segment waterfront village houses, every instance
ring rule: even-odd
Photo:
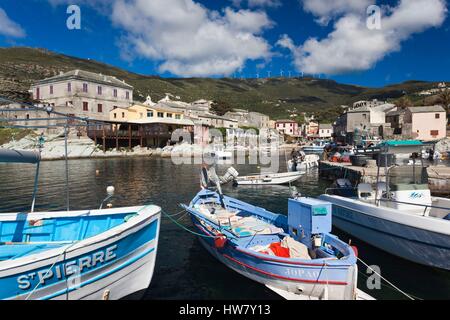
[[[232,119],[237,120],[240,127],[252,127],[262,129],[272,128],[269,116],[258,112],[254,112],[246,110],[239,109],[235,109],[232,111],[230,111],[225,114],[225,117]]]
[[[98,120],[109,120],[110,111],[116,108],[127,108],[132,104],[133,98],[133,87],[125,82],[114,77],[80,70],[74,70],[38,81],[31,86],[30,92],[35,100],[52,105],[56,111],[62,112],[73,115]]]
[[[374,99],[373,101],[369,102],[360,101],[354,104],[354,107],[349,109],[337,119],[333,126],[334,136],[336,141],[349,143],[353,143],[355,130],[359,130],[361,132],[366,132],[368,135],[383,138],[384,136],[392,134],[391,125],[390,123],[386,121],[386,113],[394,109],[395,105],[387,103],[382,103]]]
[[[175,130],[180,129],[190,134],[190,139],[193,138],[195,124],[191,119],[187,118],[182,110],[173,108],[158,104],[144,104],[136,103],[128,108],[116,108],[110,111],[111,133],[111,140],[114,140],[114,134],[118,140],[121,133],[134,135],[140,138],[136,143],[144,147],[164,147],[172,137]],[[120,141],[115,142],[118,145]]]
[[[331,138],[333,134],[333,128],[332,124],[321,124],[319,125],[318,136],[320,138]]]
[[[410,107],[406,109],[404,120],[407,124],[408,122],[411,126],[411,134],[417,137],[417,139],[427,141],[441,139],[446,137],[446,127],[447,121],[446,116],[446,112],[442,106],[435,105],[437,106],[415,107]]]
[[[277,120],[276,123],[276,129],[279,133],[294,137],[298,137],[299,135],[299,126],[297,122],[293,120]]]

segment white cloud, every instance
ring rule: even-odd
[[[350,12],[363,14],[365,12],[367,7],[375,2],[374,0],[301,0],[304,10],[311,13],[318,18],[318,22],[321,24],[327,24],[330,20],[343,14],[352,13]]]
[[[263,30],[272,26],[272,22],[264,12],[244,10],[235,11],[231,9],[225,9],[223,13],[212,11],[191,0],[134,0],[130,1],[116,0],[112,12],[112,20],[115,25],[126,31],[126,44],[122,43],[126,48],[126,53],[134,52],[136,55],[161,61],[159,68],[161,72],[169,72],[183,76],[199,76],[228,75],[243,67],[247,60],[266,59],[270,57],[270,47],[266,40],[259,35]]]
[[[20,38],[25,37],[26,34],[23,28],[18,24],[10,19],[6,13],[1,7],[0,9],[0,35],[2,35],[10,37]]]
[[[345,13],[334,23],[334,30],[325,38],[321,40],[310,38],[300,46],[296,46],[292,40],[286,35],[282,36],[277,44],[282,47],[289,49],[292,53],[294,58],[294,63],[297,69],[306,73],[317,74],[321,73],[330,74],[339,74],[370,69],[387,55],[401,49],[401,43],[416,33],[422,32],[430,28],[439,26],[445,21],[447,10],[445,0],[401,0],[397,7],[385,7],[385,14],[381,20],[381,30],[369,30],[366,26],[365,16],[357,15],[353,11]]]
[[[252,8],[257,7],[278,7],[282,5],[281,0],[232,0],[234,6],[239,7],[241,6],[243,2],[246,2],[249,8],[250,7]]]

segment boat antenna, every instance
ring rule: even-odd
[[[68,157],[68,120],[67,118],[64,128],[65,150],[65,166],[66,186],[66,201],[67,211],[70,211],[70,204],[69,185],[69,176]]]

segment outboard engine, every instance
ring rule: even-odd
[[[289,233],[291,237],[298,241],[300,241],[310,248],[321,247],[323,243],[323,235],[326,233],[330,233],[332,229],[332,204],[328,202],[312,198],[299,197],[295,199],[289,199],[288,206],[288,221]]]
[[[224,175],[219,177],[220,183],[223,184],[225,184],[234,181],[239,175],[238,171],[233,167],[229,167]]]

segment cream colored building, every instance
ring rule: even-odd
[[[33,84],[30,89],[33,99],[53,106],[55,111],[62,111],[77,116],[100,120],[108,120],[110,111],[116,108],[127,108],[132,104],[133,98],[133,87],[125,82],[114,77],[81,70],[74,70],[41,80]]]
[[[411,124],[411,134],[417,137],[417,139],[426,141],[435,140],[441,139],[446,137],[446,123],[447,125],[446,113],[443,107],[438,105],[431,106],[411,107],[407,108],[404,119],[405,122]]]

